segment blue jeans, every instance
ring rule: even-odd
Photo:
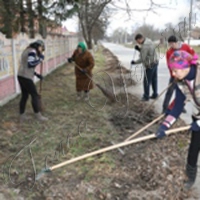
[[[158,64],[155,64],[150,67],[152,68],[146,68],[144,76],[143,84],[144,92],[143,98],[144,98],[148,100],[149,99],[149,95],[150,85],[152,85],[153,92],[152,96],[155,97],[157,97],[158,93],[157,92],[157,72]]]

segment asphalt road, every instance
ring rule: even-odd
[[[129,91],[129,92],[134,94],[141,98],[143,94],[143,86],[142,82],[143,78],[143,72],[142,74],[143,69],[141,65],[136,65],[130,66],[130,61],[134,59],[137,59],[139,55],[134,49],[128,48],[125,47],[117,44],[109,43],[105,43],[105,42],[101,44],[105,47],[109,49],[112,53],[118,57],[118,59],[125,68],[130,69],[131,69],[131,75],[133,79],[137,82],[136,86],[132,87]],[[160,94],[168,85],[170,75],[166,64],[166,60],[165,55],[159,55],[158,77],[158,94]],[[187,113],[180,116],[185,122],[187,124],[191,124],[192,104],[188,103],[187,103],[185,107]],[[199,200],[200,200],[200,190],[198,190],[198,188],[200,184],[200,159],[199,157],[198,164],[198,170],[199,172],[194,186],[193,189]],[[164,94],[156,101],[155,106],[158,112],[161,113],[162,111],[162,105],[164,98]],[[152,94],[152,90],[151,89],[150,94],[151,95]],[[152,100],[148,102],[151,104]]]

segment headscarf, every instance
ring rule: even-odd
[[[77,47],[80,47],[81,48],[83,52],[85,52],[87,48],[84,42],[79,42]]]
[[[187,52],[186,51],[178,50],[176,52],[175,50],[171,56],[170,55],[169,61],[169,65],[170,69],[184,69],[190,67],[193,56]]]

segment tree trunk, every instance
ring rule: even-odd
[[[46,38],[47,35],[46,30],[46,26],[43,16],[43,9],[42,0],[37,0],[38,6],[38,11],[39,25],[39,31],[40,35],[44,38]]]
[[[26,32],[25,25],[25,12],[23,4],[23,0],[20,0],[20,30],[22,33]]]
[[[88,38],[87,43],[88,49],[92,49],[92,39],[90,31],[88,34]]]
[[[92,49],[92,30],[95,25],[97,22],[104,9],[106,5],[110,3],[113,0],[102,0],[100,1],[82,1],[82,3],[78,11],[78,15],[82,30],[83,34],[83,36],[87,44],[88,48],[88,49]]]
[[[32,0],[27,0],[28,15],[29,32],[30,38],[34,38],[35,37],[34,24],[34,12],[32,8]]]
[[[12,38],[12,31],[13,33],[12,26],[13,20],[12,16],[11,7],[10,5],[12,5],[12,0],[3,0],[5,9],[5,13],[6,12],[4,16],[4,32],[7,38]]]

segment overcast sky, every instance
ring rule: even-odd
[[[154,10],[158,13],[156,14],[152,12],[138,12],[134,11],[131,15],[131,19],[129,19],[128,15],[123,11],[119,9],[109,20],[110,20],[110,24],[108,28],[108,34],[112,33],[112,31],[120,27],[124,29],[127,29],[128,33],[132,31],[133,27],[140,26],[145,22],[147,24],[151,24],[155,26],[157,28],[164,28],[166,23],[171,23],[175,25],[179,22],[180,17],[185,17],[188,21],[190,10],[190,0],[155,0],[153,1],[159,4],[163,4],[172,9],[167,9],[161,8]],[[148,7],[148,2],[149,4],[150,0],[126,0],[130,3],[129,4],[132,9],[143,9]],[[68,20],[64,23],[70,31],[76,31],[77,29],[77,20],[75,19],[71,19],[73,20]],[[116,5],[123,8],[125,8],[125,4],[119,3]],[[194,14],[197,11],[193,10]],[[195,0],[192,1],[195,3]]]

